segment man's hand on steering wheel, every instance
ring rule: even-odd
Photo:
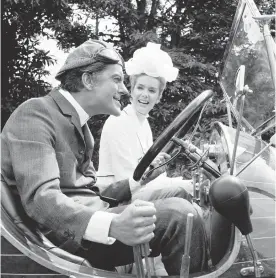
[[[160,152],[150,165],[143,175],[140,183],[142,184],[140,185],[144,185],[148,183],[158,177],[158,176],[166,171],[166,166],[158,167],[159,166],[163,164],[171,158],[172,157],[168,154],[163,152]],[[148,176],[149,171],[152,171],[149,175]],[[158,168],[154,170],[153,171],[151,170],[155,168]]]

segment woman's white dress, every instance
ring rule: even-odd
[[[111,116],[107,119],[103,127],[100,143],[99,157],[98,182],[98,186],[102,189],[110,183],[131,177],[138,163],[153,143],[153,138],[151,129],[147,117],[141,124],[131,104],[122,111],[121,115],[117,117]],[[192,186],[190,181],[186,181],[181,178],[170,178],[164,173],[146,185],[148,191],[149,187],[153,190],[167,186],[184,186],[188,192],[192,193]],[[142,188],[139,192],[143,192]],[[135,193],[135,198],[138,196]]]

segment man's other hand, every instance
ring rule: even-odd
[[[140,244],[149,242],[154,236],[153,232],[155,228],[156,215],[156,210],[153,203],[145,201],[139,200],[135,200],[133,203],[126,207],[126,209],[120,214],[114,217],[111,223],[109,234],[109,236],[114,238],[129,246],[134,246]]]
[[[158,176],[166,171],[166,167],[165,165],[156,169],[153,171],[148,175],[148,172],[157,167],[163,164],[171,158],[172,157],[168,154],[163,152],[160,152],[151,164],[150,166],[145,172],[142,177],[141,181],[141,185],[144,185],[148,183],[158,177]]]
[[[156,157],[151,164],[154,168],[157,167],[162,164],[169,160],[171,157],[170,155],[164,152],[160,152]]]

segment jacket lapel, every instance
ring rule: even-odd
[[[79,117],[76,110],[74,108],[66,98],[60,93],[59,92],[57,87],[50,92],[50,95],[54,100],[59,107],[62,113],[70,118],[71,123],[73,124],[78,132],[79,135],[82,139],[85,144],[84,136],[81,127]]]
[[[87,123],[82,128],[80,122],[77,112],[67,99],[60,93],[59,93],[58,89],[54,89],[50,94],[59,107],[61,111],[65,116],[70,117],[70,121],[75,127],[77,131],[77,133],[82,139],[83,143],[85,147],[85,155],[83,163],[80,165],[80,169],[84,174],[90,165],[93,153],[94,145],[94,139],[91,133]],[[94,174],[95,170],[93,173]]]

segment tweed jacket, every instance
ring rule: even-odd
[[[96,173],[91,159],[93,151],[94,140],[90,131],[84,135],[82,130],[77,112],[73,107],[55,88],[51,93],[44,97],[31,99],[25,102],[16,109],[6,124],[1,135],[1,143],[2,159],[1,163],[2,177],[8,185],[20,195],[21,202],[27,215],[37,222],[43,229],[54,231],[56,236],[67,242],[68,250],[76,249],[83,243],[82,239],[91,216],[98,210],[107,211],[110,205],[103,201],[92,191],[85,186],[96,184]],[[131,196],[128,179],[109,186],[106,194],[108,197],[108,190],[113,193],[116,191],[118,201],[130,200]]]

